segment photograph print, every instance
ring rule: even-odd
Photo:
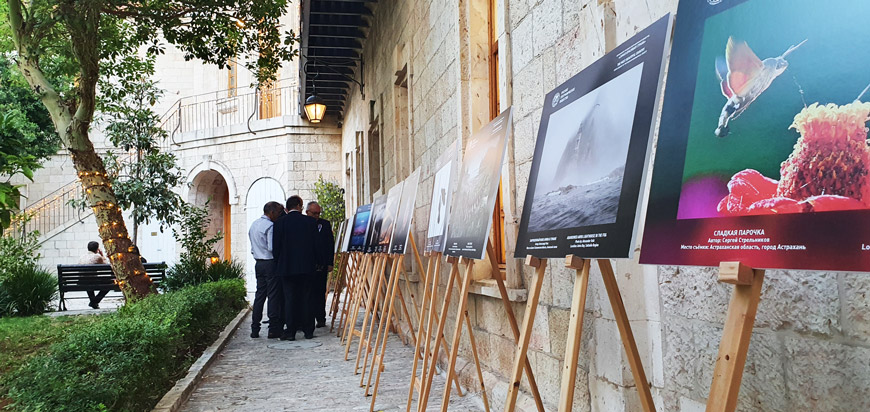
[[[627,258],[633,251],[642,189],[649,156],[663,66],[669,40],[671,17],[667,15],[610,52],[546,95],[520,227],[515,257],[522,258],[529,255],[541,258],[563,257],[570,254],[586,258]]]
[[[344,230],[347,223],[347,219],[340,223],[334,235],[335,242],[334,249],[335,247],[334,253],[338,253],[343,250],[341,250],[341,245],[343,244]]]
[[[351,239],[353,235],[354,225],[354,218],[350,218],[346,221],[346,225],[343,228],[343,232],[340,252],[348,252],[349,244]]]
[[[351,227],[352,231],[349,238],[347,249],[349,251],[365,251],[366,240],[370,226],[370,221],[372,204],[366,204],[358,207],[355,214],[353,224]]]
[[[425,253],[441,253],[444,249],[444,239],[446,235],[448,217],[450,209],[450,203],[456,183],[459,154],[457,141],[454,141],[436,161],[437,170],[434,176],[433,190],[430,205],[430,211]]]
[[[371,215],[371,221],[369,230],[366,236],[365,247],[365,253],[379,253],[380,251],[379,241],[380,237],[380,233],[383,227],[384,210],[387,202],[387,194],[377,197],[372,204]]]
[[[378,247],[377,251],[380,253],[386,253],[390,252],[390,245],[396,224],[396,219],[402,195],[403,183],[401,182],[389,190],[386,202],[381,219],[381,226],[378,238]]]
[[[865,230],[870,224],[870,150],[866,123],[870,114],[870,48],[857,46],[856,39],[868,39],[870,28],[865,19],[870,13],[870,1],[728,0],[715,4],[681,0],[663,109],[641,258],[641,263],[716,266],[722,261],[738,261],[755,268],[860,271],[870,271],[870,241]]]
[[[390,253],[402,254],[406,253],[407,247],[415,206],[420,170],[419,168],[406,178],[402,184],[402,194],[398,212],[390,246]]]
[[[448,225],[445,243],[445,254],[451,256],[464,257],[483,260],[492,223],[492,217],[499,185],[508,136],[512,127],[512,109],[508,108],[470,138],[466,145]]]

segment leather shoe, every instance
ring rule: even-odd
[[[316,328],[321,328],[326,327],[326,326],[325,322],[318,322],[316,326]]]
[[[250,337],[253,338],[259,338],[259,331],[257,331],[255,330],[251,332]]]
[[[268,333],[267,338],[268,339],[277,339],[281,337],[281,335],[277,333]]]
[[[285,334],[283,334],[280,338],[281,341],[294,341],[296,340],[295,335]]]
[[[311,339],[315,337],[313,333],[313,332],[311,333],[305,333],[305,339]]]

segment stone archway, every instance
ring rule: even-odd
[[[188,194],[187,201],[192,204],[198,206],[208,205],[210,221],[207,234],[213,235],[219,232],[223,234],[223,239],[215,245],[215,250],[222,259],[232,259],[231,246],[231,199],[230,188],[224,176],[216,170],[209,169],[200,171],[189,179],[190,188]]]

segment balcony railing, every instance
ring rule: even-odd
[[[179,143],[177,137],[183,133],[235,125],[245,124],[251,121],[290,115],[299,116],[299,90],[293,79],[284,79],[276,82],[273,87],[263,87],[259,89],[251,87],[244,87],[213,92],[180,99],[164,117],[162,126],[169,134],[172,141]]]

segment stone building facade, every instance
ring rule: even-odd
[[[418,168],[422,169],[413,229],[416,239],[425,239],[436,158],[454,141],[464,142],[500,110],[513,106],[513,132],[502,174],[502,205],[504,217],[505,273],[518,319],[523,319],[525,292],[532,271],[511,257],[529,174],[545,94],[666,13],[676,13],[677,1],[605,0],[511,0],[407,1],[383,0],[374,5],[361,59],[366,71],[356,74],[365,85],[365,94],[353,87],[343,116],[341,156],[349,211],[372,200]],[[870,278],[865,274],[820,272],[770,271],[767,275],[744,376],[738,409],[742,411],[870,411]],[[639,265],[636,259],[614,261],[619,285],[659,410],[690,412],[704,411],[731,289],[717,282],[714,268]],[[635,387],[598,269],[593,267],[575,397],[575,411],[641,411]],[[557,409],[574,275],[555,260],[548,267],[532,336],[530,358],[547,409]],[[508,389],[508,377],[516,346],[497,294],[492,293],[489,264],[478,264],[469,310],[493,409],[501,408]],[[460,372],[469,388],[477,385],[466,336],[460,346]],[[519,408],[535,410],[524,378]],[[420,284],[411,293],[420,296]]]

